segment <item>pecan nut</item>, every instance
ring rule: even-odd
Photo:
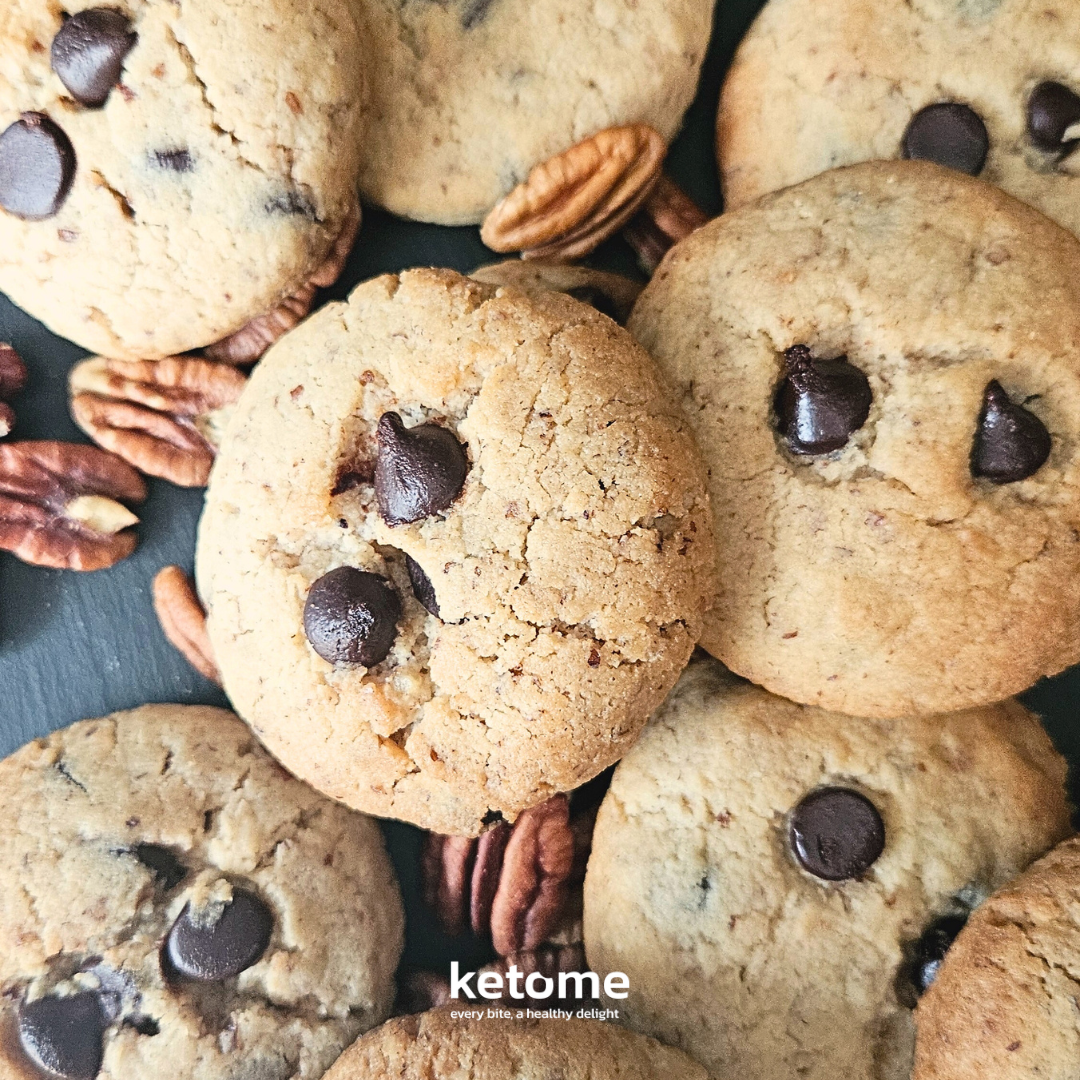
[[[523,257],[567,261],[584,256],[624,225],[643,203],[660,174],[667,148],[663,137],[644,123],[606,129],[533,168],[528,177],[495,206],[482,224],[481,238],[487,246],[498,252],[522,251]]]
[[[48,442],[20,442],[0,445],[0,550],[6,550],[29,563],[49,567],[89,571],[110,567],[133,553],[138,539],[130,529],[139,519],[122,503],[142,501],[146,495],[145,484],[137,472],[119,458],[93,446]]]
[[[121,361],[94,357],[75,366],[70,375],[71,411],[78,426],[101,447],[113,452],[148,475],[162,477],[184,487],[205,486],[230,408],[238,400],[247,377],[230,365],[205,360],[177,357],[156,361]]]
[[[191,581],[179,566],[166,566],[155,576],[152,587],[154,609],[166,638],[206,679],[220,686],[221,680],[206,628],[206,613],[198,598]]]
[[[326,258],[306,282],[269,312],[250,321],[233,334],[207,347],[203,351],[208,358],[232,364],[245,365],[255,363],[279,339],[301,322],[310,312],[317,289],[329,287],[335,283],[343,270],[356,238],[361,223],[361,211],[358,201],[351,209]]]
[[[638,213],[628,222],[622,234],[637,254],[640,265],[651,275],[670,248],[711,219],[667,174],[662,174]]]
[[[27,372],[24,362],[10,344],[0,343],[0,439],[9,434],[15,424],[15,413],[8,401],[24,388],[27,378]]]

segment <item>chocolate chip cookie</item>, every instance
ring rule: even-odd
[[[1065,1080],[1075,1076],[1080,1037],[1076,1021],[1077,973],[1080,966],[1080,920],[1077,915],[1080,890],[1080,838],[1063,843],[992,897],[977,911],[946,956],[933,986],[916,1010],[917,1036],[914,1080],[974,1080],[992,1076],[996,1080]]]
[[[629,976],[630,998],[618,1003],[623,1021],[693,1054],[716,1076],[763,1080],[906,1080],[910,1070],[914,1029],[911,1010],[964,919],[985,897],[1071,830],[1063,785],[1066,767],[1036,719],[1015,702],[902,723],[849,717],[787,702],[728,674],[715,660],[694,662],[618,768],[598,816],[585,886],[584,932],[588,965],[602,975],[617,969]]]
[[[135,1080],[162,1071],[192,1080],[287,1080],[320,1077],[349,1041],[386,1018],[394,995],[393,974],[402,947],[403,919],[399,891],[377,827],[372,821],[325,799],[281,770],[234,715],[211,708],[156,705],[77,724],[28,745],[0,764],[0,875],[6,885],[0,895],[0,1074],[7,1078],[53,1077],[59,1080]]]
[[[1080,256],[1076,238],[997,189],[927,162],[868,163],[824,175],[709,223],[673,249],[636,305],[629,326],[673,381],[711,467],[710,486],[725,575],[701,644],[738,673],[788,698],[856,715],[898,716],[946,711],[999,700],[1080,660]]]
[[[630,123],[647,123],[668,140],[675,134],[694,95],[711,28],[713,0],[641,0],[633,4],[601,0],[586,6],[561,0],[459,0],[352,0],[367,40],[371,95],[367,110],[360,188],[368,200],[406,217],[449,224],[476,224],[537,165],[601,130]]]
[[[993,183],[1080,234],[1080,119],[1080,8],[1069,0],[910,0],[770,0],[741,44],[726,78],[718,116],[718,149],[726,206],[732,208],[835,167],[873,159],[928,159]]]
[[[45,5],[34,0],[10,0],[0,14],[0,289],[48,326],[93,351],[115,358],[154,359],[210,344],[231,334],[309,284],[356,209],[363,75],[357,27],[345,0],[259,0],[235,5],[212,0],[132,0],[121,5],[93,6],[84,0]]]
[[[586,304],[555,292],[536,296],[475,282],[449,271],[416,271],[366,282],[344,303],[325,308],[267,353],[237,406],[212,475],[199,540],[198,579],[214,650],[230,698],[275,755],[314,786],[356,808],[411,821],[442,834],[469,835],[584,782],[620,757],[677,677],[701,630],[703,609],[713,594],[714,552],[703,468],[689,428],[648,356],[624,330]]]
[[[609,1023],[575,1019],[462,1019],[451,1017],[450,1012],[463,1006],[456,1002],[444,1008],[391,1021],[359,1040],[344,1053],[327,1076],[328,1080],[518,1080],[525,1077],[557,1077],[561,1080],[707,1080],[705,1069],[682,1053]]]

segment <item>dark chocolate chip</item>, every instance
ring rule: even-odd
[[[449,507],[463,487],[468,467],[465,450],[448,428],[429,422],[407,429],[397,412],[386,412],[380,419],[377,429],[378,454],[374,480],[376,498],[380,515],[391,526],[415,522]]]
[[[966,104],[955,102],[942,102],[925,107],[913,116],[904,134],[902,144],[903,156],[908,159],[925,160],[974,176],[979,175],[985,164],[989,149],[989,137],[984,123],[978,114]]]
[[[76,158],[74,148],[64,131],[44,114],[29,111],[0,134],[0,206],[9,213],[27,220],[40,220],[56,215],[68,195],[76,172]]]
[[[883,821],[873,803],[859,792],[847,788],[827,787],[810,792],[792,811],[789,826],[789,840],[792,851],[802,867],[812,874],[825,880],[838,881],[859,877],[877,860],[884,848],[885,837]]]
[[[968,916],[959,914],[952,914],[939,919],[930,925],[914,947],[913,981],[918,995],[925,993],[935,979],[946,953],[966,924]]]
[[[406,554],[406,567],[415,597],[430,614],[439,617],[440,611],[433,586],[430,580],[418,563]]]
[[[1047,81],[1038,85],[1029,97],[1027,108],[1027,127],[1032,143],[1040,149],[1047,151],[1062,151],[1074,147],[1078,140],[1074,138],[1066,141],[1065,132],[1080,121],[1080,96],[1059,82]]]
[[[584,285],[567,290],[567,294],[576,299],[591,306],[614,321],[621,324],[623,321],[615,301],[608,295],[595,286],[589,285]]]
[[[183,910],[169,932],[166,943],[167,961],[173,972],[187,978],[200,981],[219,981],[235,976],[255,963],[268,946],[273,928],[273,917],[264,903],[251,892],[238,888],[233,890],[231,901],[222,907],[215,907],[202,912],[193,912],[189,904]]]
[[[985,478],[996,484],[1016,482],[1031,476],[1046,462],[1051,450],[1051,436],[1040,419],[1024,407],[1013,403],[999,383],[994,379],[987,385],[971,457],[971,470],[974,476]]]
[[[273,215],[298,216],[313,221],[317,221],[317,211],[310,198],[298,191],[291,191],[275,196],[268,200],[265,206],[266,212]]]
[[[787,374],[777,394],[775,406],[781,432],[793,452],[806,455],[821,455],[840,449],[866,421],[872,400],[872,394],[866,375],[843,357],[825,360],[813,359],[807,346],[795,345],[785,352]]]
[[[124,60],[137,41],[137,36],[131,29],[130,21],[122,12],[108,8],[91,8],[79,12],[66,19],[54,39],[51,48],[51,62],[53,70],[70,93],[80,104],[90,107],[102,106],[119,80]]]
[[[463,29],[470,30],[481,24],[486,18],[495,0],[466,0],[462,9],[460,20]]]
[[[145,843],[135,846],[134,853],[138,861],[151,870],[163,889],[168,891],[174,888],[186,877],[187,870],[171,850],[159,845]]]
[[[378,575],[350,567],[340,567],[318,579],[309,591],[304,610],[304,627],[307,638],[317,653],[331,663],[350,663],[373,667],[385,659],[396,637],[396,625],[401,617],[401,605],[397,594],[386,580]]]
[[[97,996],[94,992],[81,992],[67,997],[49,996],[20,1007],[18,1018],[18,1033],[22,1048],[31,1061],[47,1075],[62,1080],[93,1080],[101,1068],[103,1055],[103,1037],[107,1022]]]
[[[173,148],[154,152],[154,161],[160,168],[179,173],[188,173],[193,171],[194,165],[193,159],[189,151],[182,148]]]

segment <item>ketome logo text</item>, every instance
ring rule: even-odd
[[[450,998],[459,1000],[463,991],[468,1000],[476,1000],[478,996],[490,1000],[499,1000],[506,992],[513,1000],[523,1000],[526,996],[543,1001],[557,992],[558,998],[600,998],[600,977],[595,972],[560,972],[555,980],[535,971],[526,976],[515,964],[510,967],[505,977],[495,971],[479,974],[474,970],[461,975],[459,962],[455,961],[451,963]],[[629,994],[629,977],[622,972],[611,972],[603,979],[603,991],[605,996],[612,999],[625,999]],[[476,977],[475,991],[470,983]]]

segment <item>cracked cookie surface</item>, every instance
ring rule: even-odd
[[[827,170],[868,160],[905,157],[905,133],[924,108],[945,104],[962,105],[986,159],[978,175],[1080,234],[1080,163],[1075,136],[1064,137],[1066,129],[1080,117],[1080,7],[1068,0],[915,0],[770,0],[741,44],[726,79],[718,115],[718,150],[726,206],[732,209]],[[1061,122],[1050,141],[1028,119],[1034,92],[1049,82],[1063,86],[1050,110]],[[945,125],[928,141],[921,139],[915,153],[948,155],[971,138],[962,125]]]
[[[598,0],[585,4],[556,0],[351,0],[367,41],[375,44],[366,58],[372,91],[367,108],[361,190],[368,200],[406,217],[446,224],[476,224],[537,165],[607,127],[642,122],[671,140],[694,96],[711,29],[713,0]]]
[[[628,325],[674,384],[710,467],[710,485],[724,575],[701,644],[739,674],[785,697],[854,715],[899,716],[947,711],[1003,699],[1078,661],[1080,644],[1080,244],[1067,232],[995,188],[926,162],[870,163],[828,173],[715,220],[674,248],[640,298]],[[974,473],[986,446],[988,398],[997,383],[1028,428],[1042,432],[1050,456],[1024,478],[998,482]],[[808,436],[828,434],[828,422],[843,422],[838,450],[788,443],[777,410],[787,414],[786,369],[810,363],[809,382],[794,416]],[[1039,451],[1021,438],[1012,450]]]
[[[561,1080],[706,1080],[705,1069],[680,1052],[610,1023],[583,1020],[505,1019],[462,1020],[450,1017],[450,1006],[417,1015],[394,1019],[358,1041],[345,1052],[328,1075],[328,1080],[537,1080],[557,1077]],[[468,1002],[458,1002],[454,1008],[468,1008]]]
[[[263,359],[238,405],[213,472],[199,539],[197,575],[215,651],[230,698],[275,755],[314,786],[362,810],[405,819],[442,834],[469,834],[586,781],[625,752],[690,655],[712,590],[714,550],[702,464],[691,434],[650,359],[626,332],[588,306],[558,293],[531,297],[441,271],[414,271],[368,282],[300,327]],[[466,448],[465,486],[448,507],[405,524],[386,524],[375,487],[387,414],[398,415],[406,431],[427,424]],[[368,667],[323,659],[304,634],[311,595],[341,597],[342,567],[357,586],[387,583],[400,608],[387,649]],[[415,595],[406,559],[428,584]]]
[[[0,209],[0,288],[28,312],[91,351],[123,359],[153,359],[214,343],[270,310],[304,284],[322,263],[356,204],[363,76],[356,23],[344,0],[128,0],[108,8],[125,16],[130,43],[118,80],[101,106],[80,104],[52,68],[49,54],[66,18],[94,7],[88,0],[43,5],[37,0],[13,0],[0,9],[0,130],[29,112],[45,115],[69,142],[76,162],[69,190],[51,216],[29,221]],[[31,183],[26,173],[12,181],[10,169],[27,163],[10,153],[0,156],[0,186]]]
[[[972,918],[946,956],[934,984],[916,1011],[917,1038],[914,1080],[1036,1080],[1067,1080],[1076,1075],[1076,1063],[1080,1050],[1080,1026],[1077,1021],[1077,1000],[1080,995],[1080,838],[1062,844],[990,898]]]
[[[211,708],[156,705],[77,724],[24,747],[0,764],[0,800],[6,825],[0,836],[0,987],[0,1076],[12,1080],[38,1078],[25,1046],[53,1065],[52,1075],[95,1075],[93,1068],[71,1072],[72,1048],[101,1056],[96,1076],[113,1080],[147,1077],[167,1063],[170,1074],[197,1080],[316,1080],[350,1041],[388,1016],[394,994],[393,975],[402,946],[403,922],[400,894],[376,823],[322,797],[284,772],[233,714]],[[223,907],[254,912],[261,953],[236,960],[235,949],[192,950],[202,914],[212,921]],[[73,1036],[52,1020],[73,999],[85,1003]],[[253,924],[222,916],[217,922],[236,945]],[[201,978],[185,978],[170,966],[170,959],[200,961]],[[175,928],[186,923],[186,944]]]
[[[619,766],[598,815],[585,885],[584,934],[588,966],[602,975],[616,969],[630,977],[630,997],[617,1005],[626,1024],[690,1052],[719,1080],[907,1080],[911,1063],[918,962],[942,917],[962,915],[1071,831],[1064,787],[1066,767],[1035,717],[1014,701],[945,716],[888,721],[853,718],[791,703],[730,675],[713,658],[695,660]],[[813,858],[845,846],[860,824],[835,797],[839,789],[850,803],[867,800],[882,823],[884,845],[861,862],[854,876],[827,881]],[[799,865],[796,827],[807,825],[810,798],[832,798],[841,830],[820,818],[810,859]]]

